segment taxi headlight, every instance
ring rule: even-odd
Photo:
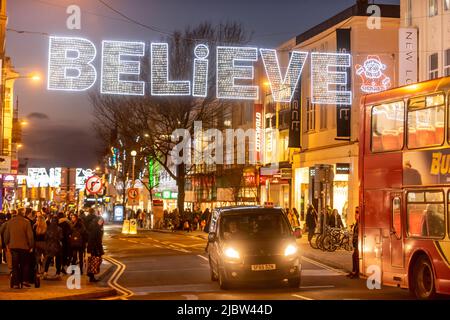
[[[239,252],[236,250],[230,247],[228,248],[224,251],[225,256],[232,259],[239,259],[240,257]]]
[[[297,246],[295,246],[291,244],[287,246],[284,252],[285,257],[286,256],[290,256],[296,254],[298,249],[297,250]]]

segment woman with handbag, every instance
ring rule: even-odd
[[[88,235],[88,239],[87,252],[91,255],[88,258],[88,263],[87,274],[89,278],[89,282],[98,282],[99,280],[95,278],[95,274],[100,273],[100,266],[102,262],[102,255],[104,255],[104,251],[102,243],[103,231],[103,219],[97,217],[93,219],[90,225]]]

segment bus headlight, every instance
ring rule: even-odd
[[[232,259],[240,259],[240,256],[238,251],[230,247],[228,247],[224,252],[225,256]]]
[[[287,256],[291,256],[297,253],[298,249],[297,246],[295,246],[291,244],[289,244],[286,248],[284,252],[284,255]]]

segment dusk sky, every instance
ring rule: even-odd
[[[95,138],[92,108],[85,93],[52,92],[46,89],[46,80],[48,49],[48,37],[41,35],[20,34],[13,32],[7,32],[7,54],[11,57],[16,70],[23,75],[36,71],[42,75],[42,81],[39,85],[22,78],[16,82],[16,93],[19,97],[20,105],[20,117],[29,117],[29,125],[24,132],[24,146],[20,157],[30,157],[30,166],[43,166],[94,167],[97,163],[96,151],[98,144]],[[216,0],[105,0],[110,5],[136,20],[169,32],[189,25],[194,26],[205,21],[216,23],[229,20],[242,22],[248,31],[254,31],[253,42],[254,46],[272,48],[354,4],[355,0]],[[160,40],[162,35],[126,21],[96,0],[8,0],[9,28],[44,33],[61,36],[77,36],[90,39],[100,49],[102,39],[152,41]],[[72,4],[78,4],[82,10],[82,21],[81,30],[67,30],[66,25],[66,8]],[[374,3],[399,4],[399,0],[382,0]],[[98,90],[98,84],[94,90]]]

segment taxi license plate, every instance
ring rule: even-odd
[[[254,271],[259,271],[274,270],[276,269],[276,265],[274,264],[259,264],[257,265],[251,265],[251,270]]]

